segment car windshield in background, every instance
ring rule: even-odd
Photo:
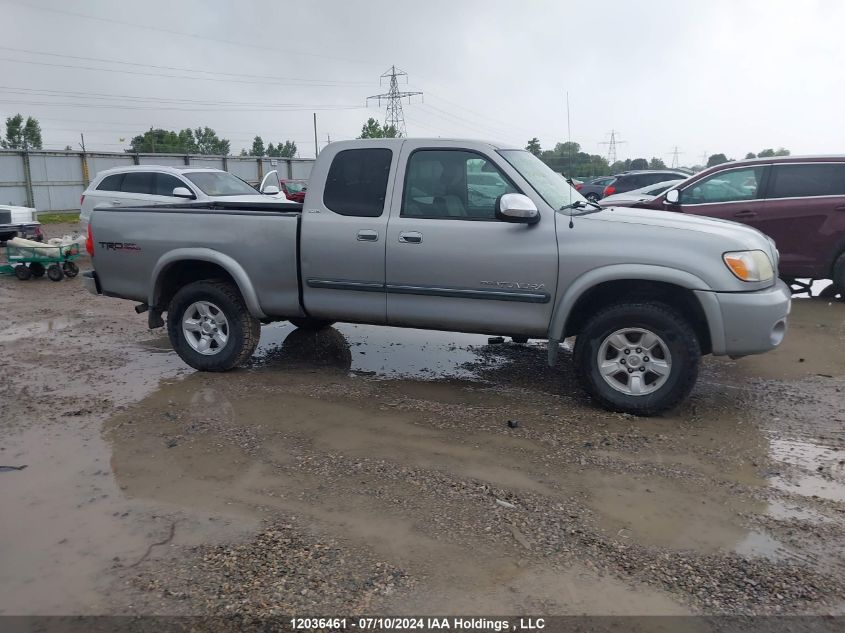
[[[307,183],[304,181],[285,181],[285,187],[289,193],[298,193],[304,191]]]
[[[547,203],[556,210],[579,201],[585,205],[581,213],[595,211],[581,194],[568,184],[562,175],[554,171],[538,158],[526,150],[500,150],[499,152],[529,183],[543,199]]]
[[[203,191],[206,195],[216,196],[256,195],[257,191],[245,182],[230,174],[225,172],[189,172],[184,174],[188,179]]]

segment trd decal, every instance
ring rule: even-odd
[[[100,241],[98,243],[101,249],[118,251],[137,252],[141,251],[141,247],[135,243],[119,242],[110,242]]]
[[[504,281],[481,281],[480,284],[484,286],[488,286],[503,289],[537,290],[541,290],[545,288],[545,283],[514,282]]]

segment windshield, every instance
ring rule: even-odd
[[[578,202],[582,202],[585,208],[577,210],[572,209],[572,213],[576,214],[594,211],[584,197],[568,184],[564,177],[550,168],[538,158],[526,150],[500,150],[499,152],[529,183],[547,204],[558,211],[563,207]]]
[[[203,191],[206,195],[215,196],[256,195],[257,191],[248,184],[229,173],[225,172],[190,172],[184,174],[188,179]]]

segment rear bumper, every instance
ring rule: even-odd
[[[40,223],[25,223],[21,224],[4,224],[0,225],[0,235],[13,237],[16,236],[27,239],[32,239],[38,241],[43,241],[43,236]]]
[[[787,331],[787,320],[791,307],[791,293],[787,285],[778,279],[773,287],[761,291],[733,293],[695,293],[710,295],[709,301],[718,303],[718,314],[722,323],[713,323],[717,319],[710,318],[711,337],[713,344],[713,354],[737,357],[767,352],[777,347],[782,341]]]
[[[102,295],[102,292],[96,271],[90,270],[92,271],[86,271],[82,273],[82,278],[83,284],[86,290],[95,295]]]

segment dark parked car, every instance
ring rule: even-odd
[[[613,181],[615,177],[611,176],[607,176],[605,177],[600,177],[585,181],[575,186],[576,190],[580,192],[584,197],[591,201],[595,202],[602,198],[604,194],[605,187]]]
[[[613,195],[630,191],[658,183],[675,179],[686,179],[691,174],[678,170],[631,170],[617,175],[605,187],[601,197]]]
[[[632,202],[625,206],[669,210],[741,222],[758,229],[774,239],[780,252],[780,274],[787,280],[798,278],[833,279],[835,291],[845,294],[845,156],[833,157],[828,156],[796,157],[792,156],[730,162],[713,167],[699,173],[650,201]]]

